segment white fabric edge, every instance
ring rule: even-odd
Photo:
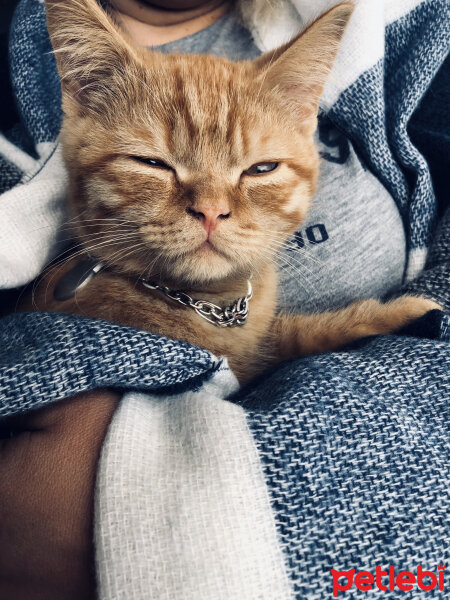
[[[135,393],[126,393],[114,417],[104,444],[98,470],[95,507],[95,540],[99,600],[269,600],[288,600],[294,597],[286,570],[259,456],[242,408],[222,399],[236,379],[227,368],[198,391],[164,397]]]
[[[410,12],[419,6],[419,5],[429,1],[430,0],[385,0],[386,25],[389,25],[405,16]]]
[[[328,110],[337,100],[341,93],[356,81],[358,77],[371,68],[384,56],[384,34],[385,26],[403,17],[427,0],[354,0],[355,9],[341,43],[336,60],[325,87],[320,104],[323,109]],[[326,12],[343,0],[292,0],[281,5],[276,2],[271,11],[267,3],[263,11],[262,6],[266,0],[254,0],[243,13],[247,26],[251,31],[258,46],[263,52],[273,49],[289,40],[299,31],[304,29]]]
[[[406,273],[405,277],[405,281],[408,282],[413,280],[417,278],[423,270],[425,266],[428,253],[428,249],[424,247],[425,248],[418,248],[414,249],[409,252],[408,264]]]
[[[57,236],[66,214],[67,174],[63,163],[60,146],[53,143],[41,143],[37,148],[42,158],[34,175],[30,175],[28,180],[1,195],[0,244],[0,289],[17,287],[28,283],[39,275],[51,259],[55,257],[59,249]]]
[[[32,171],[37,168],[38,162],[25,152],[8,140],[4,135],[0,133],[0,154],[10,163],[14,165],[23,172],[27,172]]]

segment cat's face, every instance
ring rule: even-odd
[[[86,115],[69,117],[65,122],[63,139],[72,181],[71,201],[77,215],[77,232],[93,255],[133,272],[150,278],[158,274],[178,280],[200,282],[222,278],[237,272],[247,274],[260,268],[303,219],[315,184],[318,160],[310,135],[301,132],[276,97],[262,92],[251,67],[224,62],[205,57],[158,57],[141,76],[143,81],[112,105],[106,122]]]
[[[71,182],[71,203],[79,238],[94,256],[127,272],[150,279],[159,278],[175,285],[202,284],[258,271],[280,248],[281,243],[296,229],[305,216],[317,179],[318,159],[312,138],[315,124],[315,109],[321,87],[316,72],[310,82],[292,80],[292,44],[255,62],[236,63],[205,56],[166,56],[134,49],[121,55],[114,49],[101,47],[104,62],[84,56],[85,65],[94,60],[89,79],[67,85],[64,98],[65,116],[62,139]],[[300,103],[296,94],[305,96]]]

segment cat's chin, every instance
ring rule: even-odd
[[[204,260],[209,261],[214,260],[214,256],[218,256],[229,261],[230,259],[226,252],[222,251],[218,246],[208,239],[199,245],[191,254],[198,260]]]
[[[221,280],[230,276],[235,269],[233,265],[228,258],[205,243],[195,252],[174,264],[171,275],[177,279],[186,281],[186,283],[204,284]]]
[[[206,240],[190,252],[174,261],[171,266],[171,275],[179,279],[183,279],[189,282],[196,283],[205,283],[220,280],[228,277],[235,270],[235,266],[228,255],[220,250],[213,242]]]

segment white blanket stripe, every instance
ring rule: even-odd
[[[222,399],[238,385],[230,370],[223,369],[199,391],[164,397],[132,393],[125,394],[114,418],[104,445],[98,473],[96,507],[96,550],[100,600],[287,600],[293,597],[277,537],[275,523],[258,454],[242,408]]]

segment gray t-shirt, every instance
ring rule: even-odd
[[[325,114],[320,119],[316,139],[322,157],[319,184],[306,220],[289,242],[279,261],[281,284],[279,302],[281,308],[299,311],[319,311],[344,305],[358,298],[380,297],[401,285],[406,261],[406,245],[403,224],[394,200],[380,182],[363,165],[356,154],[350,141],[334,128]],[[237,60],[252,59],[261,55],[250,34],[231,13],[205,29],[182,39],[152,48],[165,53],[205,53]]]
[[[152,47],[152,49],[163,53],[202,54],[211,54],[233,60],[255,59],[262,54],[254,43],[250,32],[244,27],[238,23],[233,13],[229,13],[208,27],[198,32],[178,40],[161,45]]]

